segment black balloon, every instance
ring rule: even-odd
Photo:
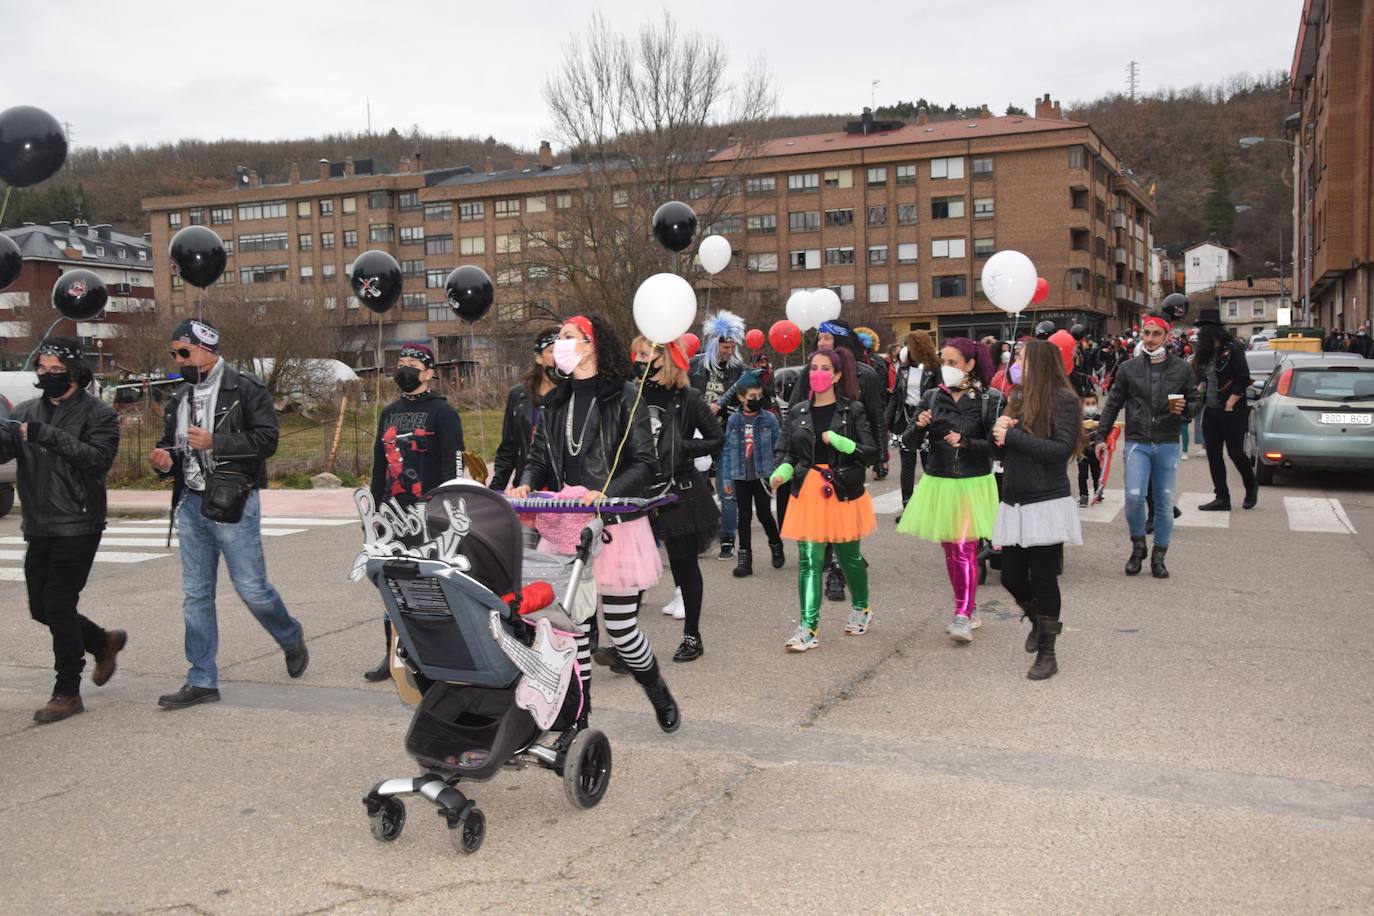
[[[18,246],[9,236],[0,234],[0,290],[7,288],[18,278],[22,270],[23,264],[22,255]]]
[[[691,244],[697,228],[697,216],[690,206],[679,201],[669,201],[658,208],[653,216],[652,227],[655,238],[666,248],[675,252],[681,252]]]
[[[60,169],[67,155],[67,141],[61,125],[54,117],[41,109],[30,106],[15,106],[0,113],[0,179],[15,187],[26,187],[46,180]]]
[[[474,322],[482,318],[489,312],[494,300],[494,289],[491,279],[483,269],[472,265],[456,267],[449,275],[446,281],[447,298],[449,306],[458,317],[470,322]]]
[[[399,300],[402,289],[402,271],[396,259],[388,253],[380,250],[370,250],[361,254],[354,263],[350,281],[355,295],[364,306],[379,314],[385,313]]]
[[[192,225],[181,229],[173,238],[169,246],[169,255],[175,272],[179,274],[185,282],[202,289],[207,288],[219,278],[226,266],[226,251],[222,240],[212,229],[201,225]]]
[[[1037,339],[1048,340],[1054,333],[1056,328],[1053,322],[1049,320],[1043,320],[1036,325],[1034,335]]]
[[[1086,335],[1086,330],[1082,324],[1074,324],[1070,330],[1071,336],[1077,341],[1082,341]]]
[[[1176,292],[1165,297],[1161,305],[1160,311],[1173,323],[1178,323],[1187,315],[1189,308],[1189,301],[1186,295]]]
[[[63,273],[53,287],[52,298],[54,306],[64,317],[79,321],[92,319],[103,311],[110,297],[104,282],[94,273],[88,270],[78,269]]]

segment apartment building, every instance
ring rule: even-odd
[[[1278,278],[1254,278],[1219,282],[1216,286],[1217,303],[1224,326],[1242,342],[1248,341],[1253,335],[1265,332],[1277,332],[1279,308],[1291,308],[1294,284],[1291,278],[1284,278],[1282,284]]]

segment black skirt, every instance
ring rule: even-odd
[[[687,474],[678,478],[670,490],[679,496],[678,502],[656,510],[652,523],[653,532],[661,540],[671,538],[694,537],[698,538],[698,550],[705,549],[718,534],[720,527],[720,512],[704,475],[693,467]]]

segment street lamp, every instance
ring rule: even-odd
[[[1298,160],[1302,212],[1301,217],[1304,243],[1303,248],[1303,257],[1300,263],[1302,270],[1301,285],[1304,322],[1305,327],[1311,327],[1310,288],[1311,254],[1310,203],[1310,187],[1308,187],[1304,153],[1301,145],[1295,142],[1279,138],[1269,138],[1252,136],[1240,138],[1239,143],[1242,148],[1249,149],[1261,143],[1268,142],[1281,143],[1292,147],[1296,152]]]

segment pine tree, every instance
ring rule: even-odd
[[[1224,243],[1230,243],[1235,219],[1235,207],[1232,197],[1230,167],[1226,160],[1216,156],[1209,165],[1209,188],[1203,203],[1203,215],[1204,225],[1209,237]]]

